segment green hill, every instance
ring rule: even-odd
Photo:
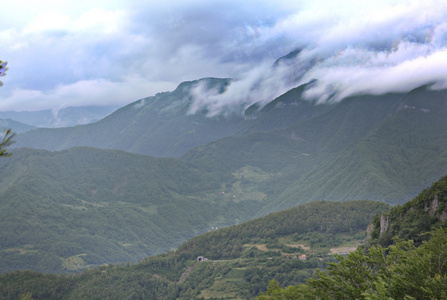
[[[189,113],[193,99],[191,90],[199,84],[205,84],[209,90],[216,90],[222,93],[231,82],[229,79],[206,78],[199,80],[181,83],[174,91],[161,93],[134,102],[117,110],[103,119],[95,123],[65,128],[41,128],[18,136],[15,147],[27,147],[50,150],[61,150],[76,146],[87,146],[108,149],[118,149],[136,153],[157,156],[179,157],[192,148],[203,145],[227,136],[247,134],[253,132],[274,130],[287,127],[298,121],[315,117],[333,106],[318,105],[303,99],[302,94],[307,85],[303,85],[292,90],[279,97],[264,107],[254,105],[246,110],[245,114],[208,117],[206,109],[193,114]]]
[[[439,299],[446,299],[447,271],[445,264],[447,260],[447,225],[446,221],[447,217],[447,176],[444,176],[412,200],[401,206],[394,207],[388,212],[375,216],[367,229],[366,245],[349,254],[345,257],[337,256],[338,263],[329,263],[325,271],[318,271],[304,283],[300,283],[288,286],[277,280],[271,281],[266,292],[259,296],[258,300],[289,299]]]
[[[302,282],[311,275],[316,267],[324,267],[327,262],[334,261],[330,253],[355,247],[362,242],[366,226],[372,217],[389,209],[388,205],[378,202],[363,201],[341,202],[314,202],[269,215],[263,218],[203,234],[189,240],[174,251],[145,259],[134,265],[111,265],[90,269],[78,274],[57,276],[27,271],[14,272],[0,275],[0,297],[11,299],[27,292],[32,294],[33,299],[91,299],[108,298],[131,299],[135,298],[152,299],[182,299],[209,298],[245,299],[256,295],[265,289],[269,280],[273,278],[289,283]],[[300,260],[298,256],[306,253],[308,259]],[[198,255],[209,259],[201,262],[197,260]]]
[[[417,246],[430,237],[424,234],[433,228],[446,227],[447,213],[447,176],[444,176],[430,187],[424,190],[416,197],[412,200],[402,205],[394,207],[388,212],[374,218],[368,228],[368,245],[379,245],[386,247],[395,243],[394,237],[398,237],[405,240],[413,240]]]
[[[247,220],[251,215],[247,212],[259,210],[262,201],[250,199],[236,199],[230,196],[235,178],[197,168],[186,162],[168,158],[155,158],[118,151],[79,147],[59,152],[49,152],[44,150],[14,149],[14,156],[0,160],[0,270],[4,272],[20,269],[29,269],[47,272],[68,272],[106,263],[133,261],[171,249],[187,239],[212,228],[226,226]],[[229,195],[222,195],[221,190],[227,190]],[[229,188],[224,189],[228,182]]]

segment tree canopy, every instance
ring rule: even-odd
[[[270,282],[267,292],[259,296],[258,300],[289,299],[363,299],[367,300],[378,299],[447,299],[447,292],[445,288],[447,284],[447,230],[443,227],[428,233],[431,237],[429,241],[424,242],[419,248],[414,245],[412,240],[405,241],[401,240],[385,249],[380,246],[370,248],[368,252],[364,252],[361,248],[345,257],[338,256],[339,263],[330,263],[325,271],[317,271],[316,275],[303,284],[281,288],[280,284],[274,280]]]

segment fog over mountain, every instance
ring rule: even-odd
[[[305,92],[306,97],[320,102],[337,101],[354,94],[380,94],[390,92],[407,92],[421,85],[432,84],[437,89],[447,87],[446,78],[447,52],[445,46],[447,3],[436,1],[316,1],[211,1],[198,0],[185,2],[176,0],[160,3],[153,1],[113,1],[106,4],[89,1],[47,1],[42,5],[26,0],[16,1],[6,0],[4,17],[0,21],[0,32],[3,48],[2,59],[8,61],[10,69],[0,96],[0,110],[38,110],[72,106],[97,105],[116,105],[121,106],[161,91],[173,90],[180,82],[207,77],[233,78],[233,82],[224,94],[212,93],[204,94],[201,87],[197,86],[195,102],[189,113],[194,113],[205,107],[211,115],[239,112],[255,102],[266,103],[294,87],[315,79],[316,83]],[[277,58],[299,49],[296,54],[273,65]],[[24,5],[30,8],[25,12],[21,9]]]

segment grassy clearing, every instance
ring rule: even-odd
[[[66,269],[72,271],[81,270],[79,269],[84,269],[86,266],[85,262],[82,258],[82,256],[86,256],[88,254],[83,253],[81,254],[75,255],[62,260],[62,266]]]

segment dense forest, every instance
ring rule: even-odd
[[[428,239],[417,248],[412,240],[400,240],[385,249],[380,246],[371,248],[366,252],[360,248],[346,257],[338,256],[338,263],[330,263],[325,271],[317,271],[314,277],[310,278],[305,284],[293,285],[283,289],[277,281],[270,282],[267,292],[260,296],[258,300],[291,299],[447,299],[447,293],[446,288],[447,284],[447,231],[444,227],[439,229],[426,233]]]
[[[191,239],[181,245],[178,249],[142,260],[136,264],[106,265],[70,275],[45,274],[31,271],[16,271],[0,275],[0,297],[6,299],[31,296],[35,299],[104,299],[117,297],[123,299],[245,299],[256,297],[263,300],[274,299],[446,299],[447,270],[445,266],[447,261],[447,231],[444,216],[447,175],[404,205],[391,208],[380,202],[361,201],[339,202],[312,202],[238,225],[209,232]],[[377,220],[382,220],[389,216],[388,228],[382,224],[377,237]],[[395,239],[385,246],[391,240],[379,238],[389,233],[390,228],[394,228]],[[437,218],[426,226],[416,226],[427,216]],[[349,245],[354,246],[351,253],[333,252]],[[366,234],[368,243],[362,246]],[[297,259],[305,254],[305,259]]]
[[[447,273],[447,225],[446,221],[447,211],[447,176],[444,176],[430,187],[422,191],[417,197],[401,206],[395,206],[387,212],[374,217],[367,230],[367,244],[346,257],[338,256],[338,263],[330,263],[325,271],[319,271],[305,283],[297,285],[282,285],[277,281],[271,281],[267,292],[260,296],[259,300],[278,299],[446,299]]]
[[[390,206],[380,202],[363,201],[331,202],[322,201],[309,203],[238,225],[212,231],[193,238],[184,243],[175,250],[159,255],[146,258],[135,264],[111,264],[89,269],[82,272],[69,275],[46,274],[30,271],[15,271],[0,275],[0,298],[5,299],[17,298],[27,292],[32,294],[33,299],[106,299],[110,298],[129,299],[185,299],[223,297],[238,299],[251,298],[266,290],[269,280],[274,279],[288,285],[303,282],[315,273],[317,268],[324,268],[327,263],[335,261],[331,251],[347,247],[354,248],[363,242],[365,229],[373,216],[388,211]],[[204,261],[197,261],[198,256],[205,257]],[[298,259],[302,254],[306,254],[306,259]]]
[[[398,205],[385,214],[376,216],[373,220],[370,226],[370,238],[367,244],[374,245],[380,245],[384,247],[388,246],[394,243],[394,237],[398,237],[405,240],[413,240],[418,246],[429,237],[423,233],[435,228],[445,226],[445,222],[447,218],[447,176],[444,176],[430,187],[424,190],[416,197],[403,205]]]

